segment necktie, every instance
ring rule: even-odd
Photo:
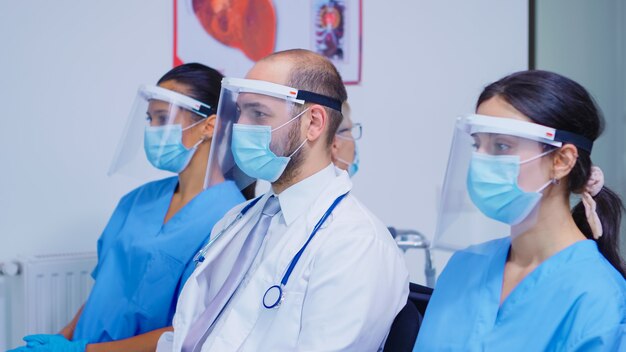
[[[215,322],[245,276],[256,256],[267,232],[273,216],[280,211],[280,205],[276,196],[271,196],[266,203],[257,222],[246,239],[231,271],[224,284],[210,303],[191,328],[183,343],[182,352],[191,352],[200,351],[207,337],[211,327]]]

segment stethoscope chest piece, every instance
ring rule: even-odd
[[[282,302],[284,297],[282,289],[280,285],[274,285],[269,287],[265,293],[263,297],[263,304],[265,308],[270,309],[278,307]]]

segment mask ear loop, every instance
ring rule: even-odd
[[[351,141],[355,141],[355,139],[351,137],[344,136],[340,134],[336,134],[336,138],[337,137],[341,139]]]
[[[522,161],[519,162],[520,165],[536,160],[557,150],[559,148],[556,148],[542,153],[536,156],[530,158],[526,160]]]
[[[556,179],[557,178],[553,178],[550,180],[541,187],[539,188],[541,189],[537,190],[537,193],[540,193],[544,191],[545,189],[551,185],[558,185],[560,184],[560,180]]]
[[[308,108],[307,108],[300,113],[294,117],[283,124],[271,130],[271,132],[273,132],[287,125],[293,121],[298,118],[302,115],[307,111],[310,109]]]
[[[346,165],[347,166],[349,166],[353,163],[350,163],[343,159],[338,157],[335,158],[335,159],[340,162]]]
[[[294,117],[283,124],[274,129],[270,131],[273,132],[287,125],[304,114],[305,112],[309,110],[309,108],[307,108]],[[298,148],[291,153],[288,157],[290,158],[298,152],[305,144],[307,140],[306,138],[305,138]]]
[[[201,123],[207,119],[209,117],[206,117],[182,129],[182,131],[185,131]]]
[[[182,129],[182,133],[183,132],[190,129],[195,126],[196,126],[205,121],[209,117],[206,117],[202,119]],[[187,150],[192,150],[196,149],[199,145],[205,141],[205,139],[203,136],[201,139],[190,148]],[[182,145],[182,141],[181,139],[181,143]]]
[[[305,139],[296,150],[295,150],[287,157],[291,158],[294,155],[304,146],[307,141],[307,139]]]
[[[530,158],[519,163],[521,165],[536,160],[557,150],[559,148],[556,148],[542,153],[536,156]],[[559,185],[560,181],[558,179],[554,178],[552,179],[551,179],[537,190],[536,192],[539,193],[543,192],[546,188],[553,184]]]

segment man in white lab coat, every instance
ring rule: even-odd
[[[331,143],[341,121],[341,105],[348,97],[336,68],[325,58],[306,50],[292,50],[274,54],[258,62],[249,72],[246,79],[223,79],[217,128],[233,132],[229,148],[239,169],[251,177],[271,181],[271,189],[260,198],[234,208],[212,229],[211,241],[201,252],[198,265],[181,292],[173,321],[174,331],[161,336],[157,351],[376,351],[380,349],[396,315],[406,303],[408,294],[408,274],[402,255],[383,223],[372,214],[350,192],[352,184],[347,173],[331,164]],[[224,162],[229,156],[214,156]]]

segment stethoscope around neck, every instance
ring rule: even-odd
[[[307,240],[292,259],[279,284],[271,285],[266,291],[263,297],[263,306],[268,309],[276,308],[281,304],[284,299],[284,294],[283,290],[300,258],[308,245],[326,220],[330,216],[337,205],[346,197],[349,192],[346,192],[335,199],[335,200],[322,216],[313,229]],[[245,206],[233,221],[216,235],[198,252],[194,258],[196,265],[203,262],[209,247],[224,233],[233,227],[262,197],[258,197]]]
[[[266,291],[263,297],[263,306],[268,309],[278,308],[284,299],[285,294],[283,290],[300,258],[308,245],[326,220],[331,214],[334,209],[349,192],[346,192],[335,199],[335,200],[322,216],[313,229],[307,240],[292,259],[286,271],[281,280],[280,284],[276,284],[269,287]]]

